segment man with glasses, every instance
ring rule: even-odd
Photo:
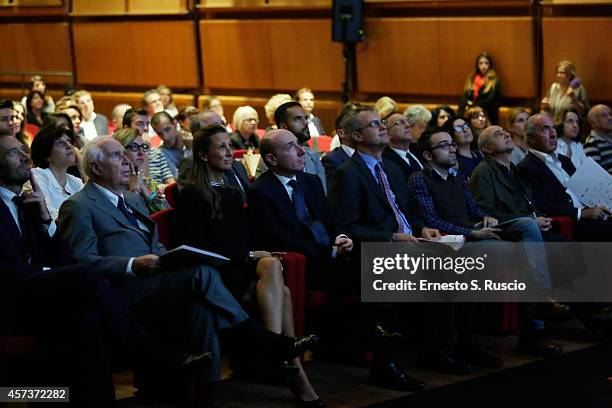
[[[387,129],[389,136],[389,146],[386,147],[382,155],[383,159],[391,161],[398,165],[402,171],[406,180],[415,172],[423,169],[423,165],[417,157],[417,145],[413,139],[412,129],[414,125],[407,117],[399,113],[394,113],[387,118],[388,125]]]

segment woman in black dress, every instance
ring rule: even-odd
[[[281,263],[278,258],[283,254],[264,251],[251,251],[250,244],[247,215],[240,192],[230,184],[226,178],[226,173],[231,170],[233,158],[230,138],[225,128],[219,125],[208,125],[201,129],[194,135],[193,148],[193,167],[189,183],[180,192],[177,198],[178,229],[182,243],[219,253],[231,259],[229,263],[219,268],[223,281],[233,294],[240,300],[250,293],[249,287],[255,282],[255,298],[265,328],[274,332],[294,336],[291,295],[284,283]],[[298,370],[298,375],[291,387],[299,406],[316,407],[323,407],[324,403],[315,392],[298,358],[293,361]]]

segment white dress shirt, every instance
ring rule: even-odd
[[[557,148],[555,153],[564,155],[569,158],[576,169],[577,169],[583,165],[587,158],[582,144],[574,141],[570,142],[569,146],[563,139],[559,138]],[[569,150],[571,147],[571,158],[569,155]]]
[[[59,209],[64,201],[72,195],[79,191],[83,188],[83,183],[81,179],[69,174],[66,175],[66,184],[63,190],[52,172],[50,168],[33,168],[31,171],[45,198],[46,204],[52,219],[57,220],[59,212]]]
[[[410,150],[405,151],[401,149],[396,148],[389,146],[394,151],[409,165],[412,164],[410,160],[414,160],[423,171],[423,166],[416,156],[411,153]]]
[[[13,202],[13,197],[18,196],[13,192],[5,188],[0,186],[0,197],[4,203],[8,208],[12,216],[14,221],[18,228],[21,234],[21,227],[18,216],[18,210],[16,205],[14,201]],[[53,237],[55,233],[57,228],[56,224],[54,220],[52,220],[51,224],[47,225],[45,224],[41,224],[42,228],[46,229],[50,237]]]
[[[96,113],[92,112],[90,116],[89,120],[82,120],[80,126],[84,133],[84,137],[85,141],[89,141],[97,137],[98,135],[97,130],[95,126],[94,120],[96,117]]]
[[[529,151],[545,163],[547,167],[555,176],[562,186],[566,188],[566,192],[571,198],[574,206],[578,211],[577,219],[580,220],[582,210],[585,206],[581,202],[578,196],[571,190],[567,187],[570,177],[568,173],[563,169],[560,160],[554,155],[544,153],[530,148]]]

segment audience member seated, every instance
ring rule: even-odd
[[[231,134],[232,148],[238,150],[259,149],[259,139],[256,134],[257,127],[259,123],[258,112],[250,106],[242,106],[237,108],[234,113],[232,122],[235,129],[235,132]]]
[[[149,149],[149,174],[154,181],[158,184],[161,190],[163,184],[170,184],[176,181],[175,180],[165,155],[159,148]],[[136,129],[141,138],[144,138],[143,135],[149,126],[148,115],[144,110],[128,109],[123,119],[123,128],[129,128]]]
[[[44,197],[50,215],[53,220],[57,220],[61,204],[68,198],[83,189],[83,183],[81,179],[68,173],[68,168],[76,164],[76,150],[72,143],[73,135],[71,130],[60,127],[46,126],[40,130],[31,147],[32,161],[36,167],[31,170],[32,176],[36,181]]]
[[[173,101],[173,97],[172,90],[168,86],[164,85],[159,85],[156,90],[160,96],[163,106],[163,110],[167,112],[171,116],[174,118],[178,115],[179,111]]]
[[[418,150],[417,144],[413,140],[413,133],[412,135],[413,124],[403,115],[399,113],[392,113],[387,120],[387,128],[389,140],[389,144],[384,150],[382,154],[383,159],[394,162],[402,171],[406,182],[412,173],[423,169],[423,165],[417,157],[421,154]]]
[[[81,111],[79,105],[78,105],[69,99],[60,100],[56,106],[56,113],[62,113],[68,115],[72,124],[72,129],[74,137],[74,145],[78,148],[82,148],[83,142],[80,137],[81,133],[81,129],[80,125],[82,120],[82,116]]]
[[[15,116],[13,126],[13,134],[21,143],[25,145],[29,148],[33,139],[33,135],[28,132],[26,128],[26,119],[25,121],[26,111],[25,106],[19,102],[13,102],[13,108]],[[0,105],[0,111],[2,108]]]
[[[177,197],[178,229],[181,233],[179,241],[186,244],[218,253],[231,259],[230,263],[218,267],[223,281],[237,299],[252,297],[253,282],[256,282],[255,289],[256,302],[265,328],[273,332],[294,336],[294,331],[291,295],[283,280],[282,266],[278,258],[283,253],[262,251],[248,251],[253,248],[250,241],[247,215],[240,192],[229,183],[225,173],[231,172],[233,159],[230,138],[224,127],[220,125],[209,125],[199,130],[196,134],[194,142],[194,162],[189,184],[182,189]],[[310,406],[324,406],[311,385],[299,359],[295,358],[292,362],[299,370],[298,376],[294,378],[291,388],[298,403],[304,401]],[[266,372],[279,367],[260,366],[256,368],[257,376],[265,376]],[[263,217],[264,213],[256,216]]]
[[[431,120],[432,116],[431,112],[421,105],[412,105],[405,110],[404,114],[411,123],[413,123],[412,133],[414,142],[417,142],[421,135],[426,129],[428,124]]]
[[[192,353],[212,352],[213,364],[201,372],[199,380],[204,387],[220,380],[219,347],[219,333],[223,330],[230,344],[240,344],[241,352],[258,352],[281,361],[294,359],[318,339],[314,336],[296,339],[267,331],[250,319],[223,284],[217,271],[209,266],[167,264],[159,258],[166,250],[159,242],[156,225],[148,216],[148,211],[138,196],[127,191],[130,175],[130,162],[121,143],[109,137],[99,137],[87,144],[82,151],[82,169],[89,177],[89,181],[81,191],[65,201],[60,210],[60,231],[74,259],[90,265],[110,282],[118,294],[123,297],[131,309],[150,332],[171,332],[173,341],[191,348]]]
[[[529,216],[519,218],[501,228],[495,228],[499,221],[478,206],[468,188],[466,178],[456,171],[456,146],[451,137],[444,129],[432,132],[426,132],[419,141],[419,146],[427,163],[426,169],[412,175],[409,182],[409,190],[412,196],[416,198],[420,215],[428,225],[447,233],[464,235],[470,240],[489,240],[502,238],[506,240],[524,242],[524,250],[530,264],[535,283],[544,289],[551,289],[551,281],[539,223]],[[560,353],[560,348],[549,341],[541,330],[544,326],[543,322],[535,319],[535,303],[520,303],[519,309],[522,332],[518,347],[527,352],[540,355],[552,355]],[[471,337],[472,331],[468,322],[476,317],[458,320],[469,327],[463,327],[463,335],[468,337],[459,343],[459,353],[469,364],[493,367],[501,362],[477,349]],[[476,312],[471,305],[466,304],[459,307],[459,312],[474,316]],[[509,135],[499,127],[492,127],[501,132],[509,139]],[[550,219],[546,220],[544,230],[550,229]]]
[[[568,60],[558,62],[556,74],[558,82],[554,82],[551,86],[546,96],[541,100],[541,110],[550,114],[554,124],[559,124],[563,121],[566,111],[573,110],[577,112],[579,116],[584,117],[589,109],[589,105],[587,93],[579,77],[576,76],[576,69],[574,63]]]
[[[151,121],[151,126],[163,142],[159,147],[159,151],[161,151],[165,157],[171,172],[174,179],[178,178],[178,171],[179,163],[185,156],[191,156],[191,152],[185,145],[176,127],[176,121],[167,113],[162,111],[155,114]]]
[[[383,96],[377,100],[374,106],[374,109],[378,114],[381,118],[386,119],[392,114],[397,113],[399,110],[397,103],[391,98],[387,96]]]
[[[204,101],[203,106],[203,110],[205,111],[209,110],[217,114],[222,120],[225,124],[226,129],[229,133],[233,132],[232,128],[227,120],[224,115],[224,110],[221,102],[219,98],[211,95],[207,97]]]
[[[143,200],[149,212],[153,213],[165,209],[168,205],[163,198],[163,192],[156,182],[149,174],[149,167],[147,157],[150,150],[150,145],[146,142],[144,142],[137,129],[128,128],[124,128],[115,132],[112,136],[115,140],[119,141],[125,149],[125,153],[130,161],[130,178],[127,190],[136,194]]]
[[[305,164],[304,170],[306,173],[313,174],[319,177],[323,186],[324,191],[327,191],[325,172],[318,153],[310,148],[307,143],[310,138],[309,129],[307,124],[306,115],[300,103],[294,101],[290,101],[283,104],[278,107],[274,115],[276,123],[279,129],[286,129],[295,135],[305,152],[304,158]],[[256,173],[257,178],[267,170],[267,166],[264,160],[259,160]]]
[[[588,114],[588,120],[592,129],[590,134],[587,138],[584,147],[586,155],[592,158],[607,171],[612,175],[612,114],[609,106],[600,104],[593,107]]]
[[[23,335],[35,335],[43,344],[45,356],[35,359],[35,367],[29,369],[37,374],[31,378],[41,379],[41,373],[46,373],[48,382],[70,386],[70,401],[76,406],[114,407],[115,395],[111,374],[111,360],[118,360],[119,356],[130,359],[134,364],[144,364],[154,369],[169,370],[184,368],[205,356],[194,356],[159,348],[148,338],[122,301],[98,273],[83,265],[66,266],[70,259],[58,240],[54,240],[55,224],[51,218],[45,200],[29,170],[29,158],[24,145],[12,136],[4,135],[0,137],[0,272],[0,319],[3,323],[0,329],[0,336]],[[22,193],[22,185],[31,179],[34,191]]]
[[[574,238],[580,241],[609,241],[612,237],[612,219],[608,218],[611,214],[609,209],[603,206],[587,208],[567,186],[570,177],[575,172],[575,168],[568,157],[554,153],[557,147],[557,136],[552,120],[548,114],[541,113],[529,117],[527,124],[527,139],[530,149],[528,154],[517,166],[519,173],[530,186],[534,195],[536,207],[542,209],[546,214],[566,216],[571,218],[574,222]]]
[[[189,106],[182,108],[179,112],[174,118],[175,121],[178,122],[177,127],[179,129],[180,135],[188,149],[191,149],[193,141],[193,136],[190,130],[191,122],[192,117],[199,112],[197,108],[193,106]]]
[[[461,117],[453,117],[451,120],[447,121],[443,128],[448,133],[451,135],[457,147],[456,150],[456,157],[458,165],[458,170],[469,179],[473,171],[479,163],[483,160],[483,156],[481,152],[473,147],[474,145],[474,138],[470,126]]]
[[[0,102],[0,131],[7,135],[11,135],[17,138],[20,142],[28,147],[25,136],[22,132],[22,126],[23,122],[20,118],[18,112],[15,108],[15,103],[8,100],[1,99]]]
[[[476,59],[474,72],[469,75],[465,83],[463,96],[459,108],[458,114],[468,118],[465,114],[466,110],[474,106],[479,106],[485,110],[492,123],[498,124],[498,113],[500,94],[500,81],[494,69],[493,61],[490,54],[486,52],[482,52]]]
[[[30,94],[34,91],[40,92],[43,95],[45,95],[45,102],[43,110],[48,113],[55,112],[55,104],[53,98],[49,95],[45,94],[46,90],[46,83],[40,75],[33,75],[30,79],[30,85],[28,94]],[[20,103],[25,106],[26,105],[27,95],[22,97]]]
[[[278,128],[274,120],[274,114],[277,108],[284,103],[289,102],[293,100],[289,94],[279,94],[272,95],[268,100],[264,106],[265,113],[268,124],[265,129],[266,131]]]
[[[308,127],[311,137],[314,137],[327,134],[320,119],[312,113],[315,105],[315,98],[313,92],[309,88],[301,88],[295,93],[294,100],[300,103],[306,115]]]
[[[528,152],[528,147],[526,139],[526,123],[530,113],[524,107],[517,107],[510,110],[507,119],[507,124],[505,130],[510,133],[514,146],[510,159],[513,164],[516,165],[525,157]]]
[[[347,115],[347,110],[354,109],[355,105],[351,103],[347,103],[343,107],[339,115],[335,121],[335,130],[341,144],[323,157],[321,161],[325,171],[327,185],[329,185],[330,181],[336,169],[354,153],[354,144],[350,135],[345,131],[348,126],[348,121],[352,119]]]
[[[112,111],[111,116],[111,121],[109,124],[109,130],[110,134],[119,129],[123,128],[123,119],[127,111],[133,107],[128,104],[123,103],[115,106]]]
[[[80,106],[81,110],[82,118],[80,127],[82,131],[81,137],[85,143],[86,142],[91,140],[98,136],[102,136],[109,135],[108,120],[105,116],[94,111],[95,107],[90,93],[85,90],[75,92],[72,96],[72,100]]]
[[[557,134],[558,145],[556,151],[556,155],[564,155],[570,159],[575,168],[578,168],[583,165],[587,158],[583,147],[579,140],[580,130],[580,118],[576,111],[568,110],[563,117],[561,123],[555,127]]]
[[[470,127],[473,135],[474,141],[477,141],[480,134],[485,128],[491,125],[491,122],[490,122],[486,112],[482,107],[478,106],[472,106],[466,110],[463,117]],[[475,142],[473,148],[475,148],[477,142]]]
[[[455,111],[447,105],[441,105],[431,110],[432,118],[428,124],[428,128],[432,130],[441,127],[451,118],[456,116]]]
[[[246,202],[246,191],[251,184],[245,167],[239,160],[232,160],[232,169],[226,172],[225,176],[229,184],[236,188],[240,193],[245,204]],[[212,111],[202,111],[193,117],[190,127],[191,133],[196,134],[202,128],[208,125],[220,125],[226,128],[226,124],[218,114]],[[184,185],[189,184],[189,179],[191,175],[193,163],[192,157],[185,157],[179,164],[178,190],[180,191]]]
[[[155,147],[160,140],[154,141],[157,135],[153,128],[152,123],[152,119],[155,114],[164,111],[162,100],[160,95],[156,89],[150,89],[144,93],[141,101],[142,105],[142,109],[147,112],[149,124],[149,128],[147,133],[148,139],[145,136],[145,140],[151,142]],[[173,115],[170,115],[171,119],[173,118]]]
[[[45,99],[44,94],[38,91],[33,91],[27,96],[26,103],[27,112],[26,116],[26,120],[28,124],[35,125],[42,128],[44,122],[48,115],[48,112],[44,110],[46,108],[45,103]]]

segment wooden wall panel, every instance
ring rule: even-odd
[[[126,10],[126,0],[106,0],[102,1],[98,0],[72,0],[71,4],[71,15],[109,15],[124,14]]]
[[[64,71],[68,72],[72,71],[68,27],[68,23],[32,23],[26,24],[21,23],[17,24],[0,24],[0,37],[13,40],[0,42],[0,71],[31,71],[35,72],[46,71]],[[69,78],[48,76],[44,79],[51,84],[69,84]],[[20,81],[22,77],[6,76],[0,76],[1,81]]]
[[[536,75],[534,41],[531,17],[496,17],[494,18],[443,18],[439,20],[439,32],[440,36],[438,49],[441,69],[441,94],[460,96],[468,74],[474,70],[474,64],[476,56],[485,50],[491,54],[501,82],[501,89],[502,97],[511,98],[530,98],[536,96]]]
[[[200,34],[202,54],[202,64],[204,68],[204,85],[208,88],[244,89],[271,89],[273,85],[270,63],[272,59],[269,41],[269,26],[267,22],[262,20],[202,20],[200,24]]]
[[[86,23],[74,22],[73,27],[74,44],[78,83],[84,85],[123,86],[156,86],[162,83],[175,88],[193,88],[198,86],[198,69],[194,27],[191,21],[158,21],[156,22],[100,22]]]
[[[435,95],[440,94],[441,90],[440,78],[441,74],[438,55],[438,29],[437,20],[433,18],[370,18],[365,20],[365,30],[367,34],[366,44],[357,46],[357,88],[362,92],[399,94],[397,93]]]
[[[153,1],[149,0],[127,0],[127,7],[128,13],[133,14],[145,13],[150,14],[177,13],[186,13],[188,10],[188,0],[157,0]]]
[[[323,20],[311,19],[307,20],[274,20],[270,21],[271,66],[273,74],[273,88],[278,89],[298,90],[303,85],[317,91],[341,91],[344,78],[344,66],[342,54],[342,44],[331,42],[331,20],[327,19]]]
[[[585,17],[574,17],[570,18],[543,18],[543,95],[547,92],[550,86],[556,79],[556,66],[559,61],[569,59],[575,63],[578,76],[580,76],[591,100],[612,102],[612,77],[611,73],[612,61],[612,54],[610,50],[610,37],[612,26],[612,17],[591,18]]]

